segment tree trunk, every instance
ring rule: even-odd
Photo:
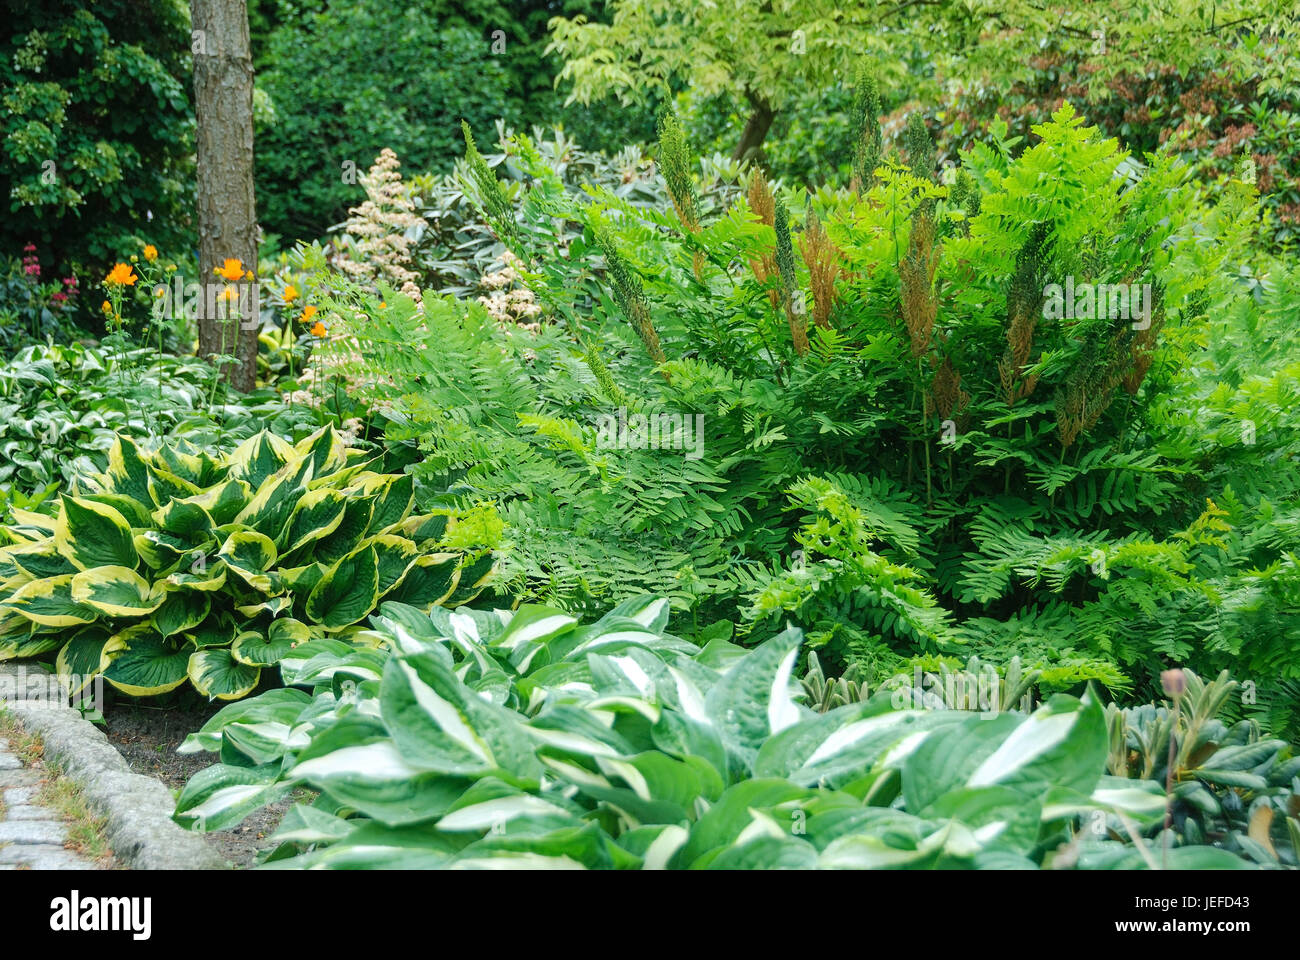
[[[196,117],[197,187],[200,283],[204,292],[199,309],[199,356],[233,355],[237,360],[224,370],[232,387],[246,392],[255,386],[259,309],[256,280],[235,282],[213,275],[230,259],[239,260],[245,272],[257,270],[257,233],[253,175],[252,66],[246,0],[191,0]],[[229,302],[221,298],[228,285],[236,287],[239,299]]]
[[[732,160],[753,159],[755,154],[759,151],[774,120],[775,112],[765,99],[754,94],[747,92],[746,96],[750,103],[752,110],[744,128],[740,139],[732,154]]]

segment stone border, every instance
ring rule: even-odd
[[[174,800],[170,791],[158,779],[131,772],[126,760],[108,741],[104,733],[71,708],[47,703],[8,700],[0,702],[26,730],[43,738],[46,761],[54,764],[80,787],[88,806],[105,820],[105,834],[119,865],[130,869],[145,870],[229,869],[229,865],[216,854],[200,836],[185,830],[173,821]],[[11,691],[17,679],[13,667],[0,664],[0,676],[9,680]],[[35,665],[25,664],[29,675]]]

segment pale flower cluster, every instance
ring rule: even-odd
[[[391,149],[385,147],[367,174],[360,178],[368,197],[359,207],[352,208],[344,230],[353,242],[336,266],[355,278],[373,282],[383,279],[419,303],[418,274],[410,269],[411,261],[410,241],[405,232],[413,228],[427,223],[414,212],[414,205],[403,186],[398,158]]]

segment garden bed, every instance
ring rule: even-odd
[[[114,705],[106,714],[104,729],[110,743],[124,758],[133,772],[156,778],[173,791],[179,790],[189,778],[215,762],[215,754],[178,754],[177,749],[189,733],[200,728],[223,704],[202,705],[198,704],[167,708],[157,708],[125,702]],[[260,854],[274,846],[270,839],[284,814],[295,802],[296,794],[259,810],[235,827],[206,834],[205,838],[216,854],[240,869],[254,867]]]

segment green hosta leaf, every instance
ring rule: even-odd
[[[516,610],[505,630],[491,642],[491,646],[508,651],[511,662],[520,673],[526,673],[533,658],[546,647],[547,643],[557,634],[575,624],[577,619],[558,610],[539,605],[526,604]]]
[[[343,627],[360,621],[373,609],[378,599],[378,569],[376,551],[372,545],[344,557],[327,570],[308,596],[305,607],[308,618],[329,628]]]
[[[418,548],[412,541],[393,535],[379,535],[367,539],[362,546],[372,546],[376,552],[378,567],[378,595],[382,597],[401,581],[419,554]]]
[[[963,715],[962,721],[944,729],[941,735],[926,737],[904,762],[902,768],[902,787],[907,810],[919,816],[929,816],[928,808],[946,793],[963,787],[976,769],[997,750],[1011,733],[1025,718],[1011,713],[991,714]]]
[[[247,506],[253,497],[252,488],[243,479],[231,478],[197,495],[186,498],[178,502],[196,506],[205,511],[214,525],[219,526],[232,522]]]
[[[229,477],[246,481],[250,488],[255,490],[261,487],[266,479],[279,471],[298,456],[292,446],[279,437],[267,431],[262,431],[239,445],[229,456]]]
[[[190,655],[189,647],[161,637],[148,624],[142,624],[118,634],[128,646],[127,650],[116,657],[103,675],[117,689],[133,696],[152,696],[172,690],[185,683]]]
[[[173,587],[191,591],[216,592],[225,587],[227,576],[227,567],[225,562],[219,560],[215,562],[203,562],[192,566],[188,569],[169,574],[166,582]]]
[[[158,609],[164,601],[165,594],[160,585],[153,587],[130,568],[117,566],[104,566],[85,570],[75,575],[71,584],[73,600],[113,617],[135,617],[146,616]]]
[[[751,809],[761,809],[804,799],[810,795],[809,791],[783,780],[753,779],[733,785],[701,816],[690,830],[690,839],[673,858],[673,866],[686,868],[696,864],[707,854],[734,843],[753,820]]]
[[[265,593],[272,590],[272,580],[268,573],[277,561],[276,547],[269,537],[254,531],[240,531],[231,534],[226,540],[218,554],[219,558],[225,561],[230,570],[255,589]]]
[[[152,519],[162,531],[189,543],[201,543],[210,541],[215,524],[212,516],[201,506],[192,500],[172,500],[153,512]]]
[[[967,783],[972,787],[999,784],[1011,787],[1029,796],[1042,796],[1049,787],[1057,786],[1088,795],[1095,787],[1105,764],[1107,737],[1105,718],[1098,702],[1091,695],[1081,700],[1057,693],[1011,732],[1005,741],[974,770]]]
[[[420,555],[407,570],[405,576],[385,595],[385,600],[424,608],[445,603],[454,591],[460,575],[458,554],[444,553]]]
[[[476,783],[451,805],[446,814],[437,822],[438,830],[445,832],[473,832],[500,831],[514,820],[526,818],[532,831],[537,831],[575,825],[573,815],[566,807],[520,790],[494,778],[489,778]]]
[[[64,627],[93,622],[100,616],[99,611],[78,602],[73,598],[72,587],[75,574],[65,574],[61,576],[32,581],[22,585],[3,602],[5,607],[35,623],[51,627]]]
[[[120,512],[107,505],[93,502],[82,498],[64,496],[62,500],[54,534],[56,549],[79,570],[101,566],[122,566],[134,568],[139,561],[130,527]]]
[[[812,869],[817,866],[818,852],[809,842],[793,837],[762,836],[741,845],[731,847],[723,851],[709,863],[709,869],[740,870]]]
[[[256,631],[247,631],[240,634],[231,646],[231,655],[242,663],[262,667],[276,665],[297,644],[304,643],[311,637],[307,625],[291,619],[284,618],[272,621],[265,635]]]
[[[191,631],[185,634],[185,639],[197,649],[203,649],[215,647],[230,647],[239,631],[232,618],[224,612],[220,612],[209,617]]]
[[[391,658],[385,668],[381,693],[381,706],[387,718],[402,719],[401,732],[393,728],[394,739],[405,748],[418,749],[413,742],[423,734],[440,731],[452,742],[487,766],[494,766],[521,778],[535,779],[540,776],[542,767],[536,756],[534,742],[514,712],[490,703],[462,684],[442,657],[430,652]]]
[[[432,820],[442,816],[451,804],[460,798],[469,784],[466,780],[423,771],[407,762],[391,741],[378,740],[370,743],[337,748],[318,756],[307,755],[290,771],[294,778],[322,789],[337,801],[389,825],[400,825]]]
[[[471,562],[463,563],[455,589],[445,602],[447,606],[454,607],[465,604],[477,597],[492,579],[495,571],[495,556],[489,552]]]
[[[733,665],[710,690],[705,701],[706,708],[728,748],[752,762],[758,750],[770,736],[795,724],[802,718],[792,698],[791,682],[795,658],[803,638],[801,631],[790,629],[767,641]]]
[[[256,722],[265,721],[294,725],[307,708],[311,706],[311,697],[304,691],[292,688],[281,688],[268,691],[254,698],[231,703],[220,710],[196,732],[189,735],[178,749],[179,753],[185,754],[206,751],[214,752],[220,749],[221,733],[225,726],[234,722]]]
[[[168,637],[191,630],[206,619],[211,608],[211,598],[206,592],[177,590],[168,590],[161,605],[153,612],[152,623],[162,636]]]
[[[253,811],[280,798],[289,792],[291,785],[276,781],[280,764],[269,764],[263,767],[247,767],[216,764],[201,771],[188,781],[177,800],[175,819],[185,827],[202,831],[217,830],[237,824]]]
[[[342,493],[328,489],[310,490],[301,497],[285,530],[282,540],[287,545],[284,551],[286,556],[334,532],[343,519],[347,505],[347,499]]]
[[[197,651],[190,656],[187,668],[189,677],[194,687],[201,693],[211,699],[232,700],[245,696],[255,688],[260,678],[260,668],[236,660],[228,649],[209,648]]]
[[[57,673],[70,685],[69,695],[74,696],[82,691],[96,675],[102,674],[110,665],[115,655],[126,649],[126,641],[119,635],[111,636],[101,629],[91,628],[76,635],[62,647],[56,660]]]

